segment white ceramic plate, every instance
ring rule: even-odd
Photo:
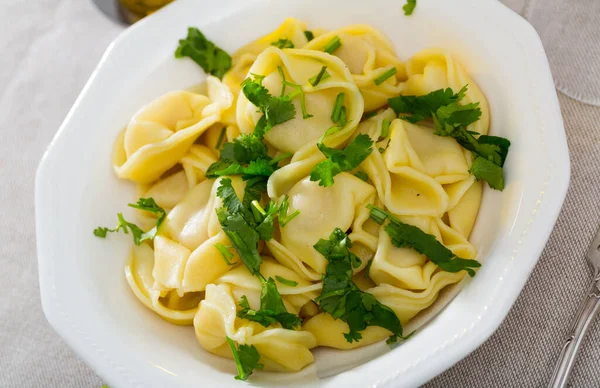
[[[491,133],[509,138],[513,143],[505,167],[508,185],[502,193],[486,189],[473,240],[484,266],[462,291],[433,321],[402,345],[348,371],[330,377],[326,354],[317,354],[317,363],[296,376],[264,374],[253,375],[253,384],[289,384],[295,381],[314,386],[416,386],[442,372],[479,346],[498,327],[522,289],[545,244],[561,207],[569,181],[569,157],[560,111],[546,57],[537,34],[529,24],[495,0],[419,0],[414,16],[404,17],[402,10],[403,1],[373,0],[224,0],[214,1],[180,0],[132,27],[111,45],[50,145],[38,169],[36,181],[37,238],[41,294],[45,314],[56,331],[112,387],[243,386],[234,379],[234,362],[208,354],[195,342],[192,328],[170,325],[141,305],[130,292],[123,277],[123,264],[131,244],[130,236],[111,236],[110,242],[93,237],[92,230],[98,225],[111,225],[126,203],[136,200],[132,185],[116,179],[111,169],[110,156],[115,136],[139,107],[165,92],[194,85],[205,77],[198,67],[189,60],[177,60],[172,56],[178,39],[185,36],[187,26],[195,26],[229,52],[275,28],[288,15],[308,22],[309,26],[334,28],[354,23],[367,23],[381,30],[392,40],[400,57],[405,59],[423,48],[438,46],[450,49],[460,60],[489,99],[492,116]],[[338,365],[351,366],[382,352],[378,346],[339,354],[335,358]]]

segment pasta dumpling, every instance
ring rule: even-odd
[[[237,304],[232,294],[230,286],[226,284],[216,285],[212,284],[207,287],[205,298],[201,303],[194,320],[196,337],[201,346],[208,351],[221,356],[233,358],[226,340],[227,336],[239,344],[255,345],[261,356],[260,362],[265,365],[265,369],[276,371],[296,371],[313,362],[314,358],[310,350],[316,346],[315,336],[309,332],[300,330],[299,331],[280,328],[265,328],[258,324],[237,317]]]
[[[404,63],[396,57],[392,44],[378,31],[369,26],[363,25],[351,25],[324,34],[308,43],[304,48],[315,50],[322,50],[334,37],[339,37],[342,46],[332,54],[341,59],[348,67],[364,98],[365,111],[372,111],[378,109],[387,104],[387,99],[396,96],[401,93],[404,87],[403,82],[406,78]],[[375,80],[390,70],[396,72],[378,85]]]
[[[338,146],[349,138],[359,122],[363,112],[363,99],[350,74],[342,61],[325,53],[311,50],[291,49],[281,50],[271,46],[261,53],[250,70],[250,73],[263,76],[262,85],[267,88],[272,95],[288,94],[292,92],[292,87],[282,85],[282,74],[288,82],[299,85],[303,92],[291,100],[296,110],[295,117],[272,128],[265,136],[266,141],[278,150],[295,153],[294,159],[301,159],[316,151],[315,143],[329,128],[335,125],[331,118],[332,112],[337,96],[341,94],[346,108],[347,121],[339,131],[327,137],[324,141],[328,146]],[[257,109],[241,92],[237,104],[237,118],[241,133],[251,133],[262,115]],[[325,65],[330,76],[315,86],[310,85],[309,79],[318,74]],[[304,115],[302,104],[303,98],[304,94],[305,110],[310,117]]]
[[[129,179],[139,183],[149,183],[158,179],[161,175],[179,162],[199,136],[209,127],[219,120],[223,111],[231,105],[233,96],[227,87],[220,82],[216,77],[209,76],[207,81],[208,85],[208,97],[185,91],[170,92],[160,97],[149,104],[136,113],[127,127],[117,140],[113,156],[113,163],[115,172],[120,178]]]

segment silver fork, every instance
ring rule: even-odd
[[[581,305],[571,330],[571,332],[562,349],[548,386],[550,388],[561,388],[566,386],[570,373],[573,367],[577,352],[587,331],[591,325],[600,309],[600,228],[588,249],[586,257],[594,272],[594,277],[584,301]]]

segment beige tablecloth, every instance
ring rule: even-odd
[[[0,348],[0,387],[101,387],[102,381],[71,352],[48,325],[41,310],[36,259],[33,196],[35,169],[43,152],[106,48],[122,29],[99,13],[89,0],[1,0],[0,5],[0,195]],[[545,384],[589,278],[584,253],[600,221],[600,108],[586,105],[559,93],[571,155],[572,179],[566,202],[550,241],[523,292],[500,329],[474,353],[429,383],[428,387],[539,387]],[[529,18],[541,33],[552,63],[554,75],[561,89],[583,100],[593,101],[600,96],[595,82],[600,76],[596,70],[600,55],[592,65],[584,62],[591,55],[600,51],[600,23],[588,23],[600,17],[600,0],[540,0],[536,2],[521,0],[503,0],[506,4]],[[576,387],[600,387],[600,324],[596,322],[587,338],[573,373],[572,385]],[[579,12],[566,18],[562,14],[562,2]],[[560,24],[567,21],[578,26],[588,22],[587,27],[574,30]],[[583,78],[573,77],[574,69],[580,69]]]

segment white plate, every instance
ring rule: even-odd
[[[307,368],[298,381],[317,386],[416,386],[442,372],[479,346],[498,327],[519,294],[546,243],[566,193],[569,179],[569,157],[560,111],[548,64],[539,38],[530,25],[496,0],[419,0],[414,16],[404,17],[402,10],[403,1],[364,0],[223,0],[215,1],[180,0],[132,27],[110,46],[46,152],[36,175],[37,239],[41,293],[44,310],[49,322],[62,337],[112,387],[243,386],[233,379],[234,362],[210,355],[197,345],[191,328],[174,326],[163,321],[136,300],[124,281],[123,264],[131,244],[131,237],[112,235],[109,242],[92,236],[95,226],[114,224],[117,212],[136,199],[132,185],[116,179],[111,169],[110,156],[115,136],[139,107],[165,92],[199,83],[205,76],[193,62],[172,57],[179,38],[185,37],[187,26],[195,26],[229,52],[275,28],[288,15],[308,22],[309,26],[333,28],[355,23],[366,23],[382,30],[395,44],[399,57],[405,59],[419,50],[433,46],[447,47],[460,59],[489,100],[492,116],[491,133],[509,138],[513,142],[505,168],[508,186],[502,193],[486,189],[473,238],[484,266],[442,313],[406,343],[347,372],[317,380],[314,366]],[[254,384],[291,383],[294,376],[261,374],[253,377]],[[336,359],[349,365],[381,348],[375,348],[341,353]]]

